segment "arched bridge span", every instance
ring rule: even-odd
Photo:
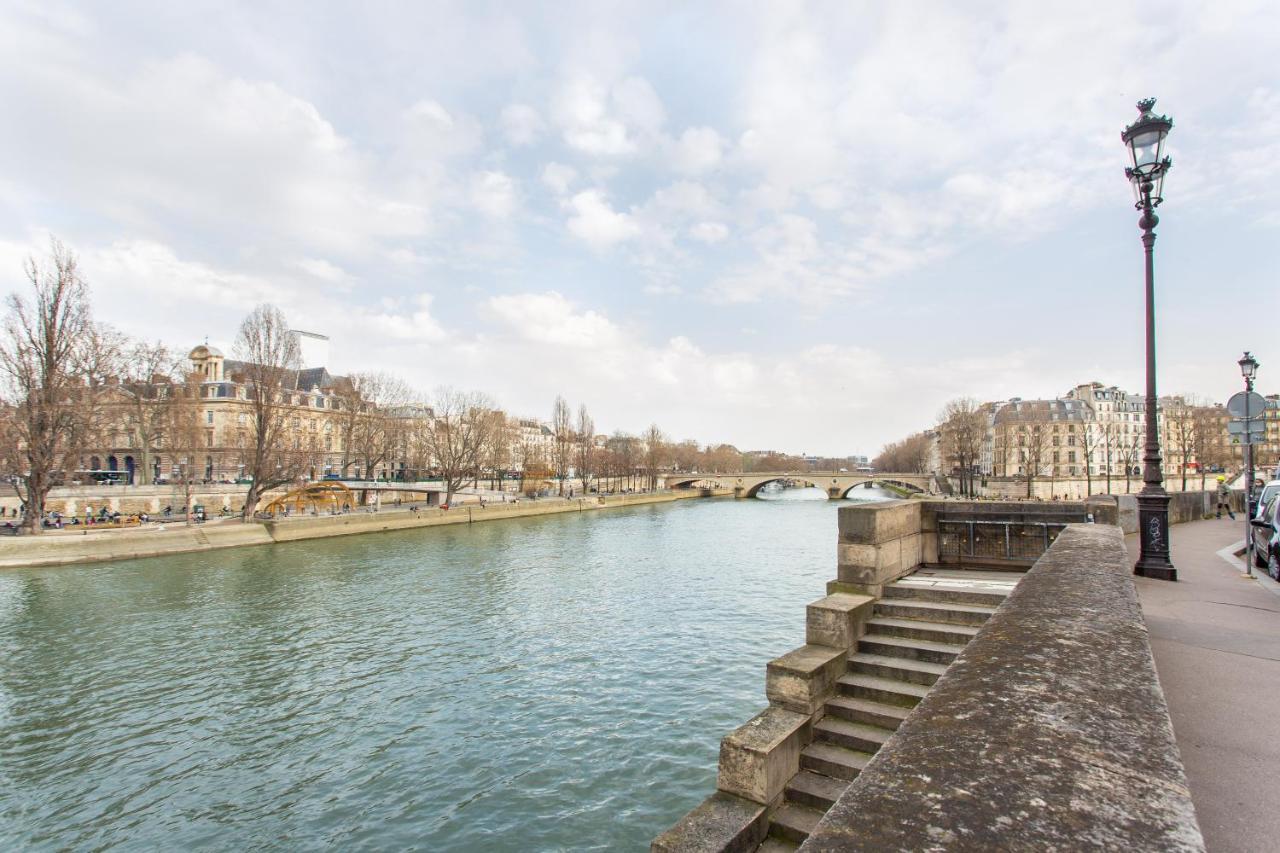
[[[741,497],[755,497],[762,488],[772,482],[792,482],[822,489],[833,499],[845,498],[853,489],[871,484],[889,485],[912,493],[929,494],[938,492],[934,476],[927,474],[901,473],[850,474],[846,473],[827,474],[812,472],[760,472],[747,474],[675,474],[667,476],[665,481],[667,488],[713,488],[732,489]]]

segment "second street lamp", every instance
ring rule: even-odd
[[[1146,437],[1143,459],[1143,488],[1137,497],[1139,516],[1140,555],[1134,569],[1135,574],[1155,578],[1176,581],[1178,576],[1169,556],[1168,495],[1164,488],[1157,421],[1157,406],[1153,250],[1158,219],[1154,210],[1162,201],[1163,179],[1171,167],[1171,161],[1164,153],[1164,142],[1173,124],[1170,119],[1153,113],[1155,98],[1138,102],[1139,118],[1122,132],[1122,139],[1129,149],[1130,165],[1124,172],[1133,185],[1145,252],[1146,338]]]

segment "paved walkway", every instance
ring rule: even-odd
[[[1280,840],[1280,587],[1268,578],[1246,579],[1242,562],[1229,554],[1243,539],[1242,523],[1221,519],[1171,526],[1172,559],[1180,577],[1178,583],[1136,578],[1159,676],[1170,708],[1176,739],[1186,768],[1201,829],[1209,851],[1257,851],[1277,849]],[[1130,552],[1136,560],[1137,536],[1128,536]]]

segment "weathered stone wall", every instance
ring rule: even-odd
[[[372,513],[361,511],[340,515],[297,516],[262,522],[223,521],[189,527],[181,523],[127,530],[64,529],[34,536],[0,537],[0,568],[96,562],[278,542],[285,542],[328,537],[564,513],[596,511],[613,507],[634,506],[702,497],[698,491],[593,497],[570,501],[549,500],[487,505],[468,504],[445,510],[430,507],[415,514],[405,510]],[[209,504],[212,513],[217,505]]]
[[[900,500],[840,508],[838,517],[837,578],[841,591],[858,592],[877,597],[881,595],[884,586],[902,576],[921,563],[922,547],[922,503],[914,500]]]
[[[1122,533],[1112,525],[1069,525],[822,821],[801,849],[805,853],[898,850],[1204,850],[1135,589]]]

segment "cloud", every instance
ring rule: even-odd
[[[629,214],[613,210],[601,191],[592,189],[575,194],[566,204],[571,213],[566,225],[571,234],[596,249],[606,249],[614,245],[637,237],[640,233],[640,228]]]
[[[715,129],[708,127],[697,127],[685,130],[673,147],[671,154],[672,164],[677,170],[690,173],[699,173],[713,168],[721,162],[726,142]]]
[[[544,133],[546,129],[545,123],[537,110],[525,104],[512,104],[505,107],[501,114],[501,125],[509,143],[515,146],[528,146],[536,142]]]
[[[486,302],[487,310],[507,324],[513,333],[529,341],[579,349],[613,348],[623,342],[621,330],[604,316],[593,311],[578,311],[574,304],[557,292],[546,292],[494,297]]]
[[[511,177],[503,173],[494,171],[485,171],[474,176],[472,181],[471,198],[476,208],[489,217],[497,219],[505,219],[512,215],[518,204],[516,184]]]
[[[690,236],[697,240],[709,244],[719,243],[728,237],[729,231],[728,227],[723,223],[710,221],[701,221],[690,228]]]
[[[541,181],[557,195],[562,195],[566,193],[571,185],[577,180],[578,174],[573,167],[554,162],[550,162],[545,165],[541,173]]]
[[[587,155],[613,157],[634,154],[657,137],[665,120],[665,110],[658,95],[646,80],[637,76],[627,77],[610,87],[588,74],[577,74],[564,81],[555,94],[552,104],[552,115],[561,130],[564,141],[572,148]]]

